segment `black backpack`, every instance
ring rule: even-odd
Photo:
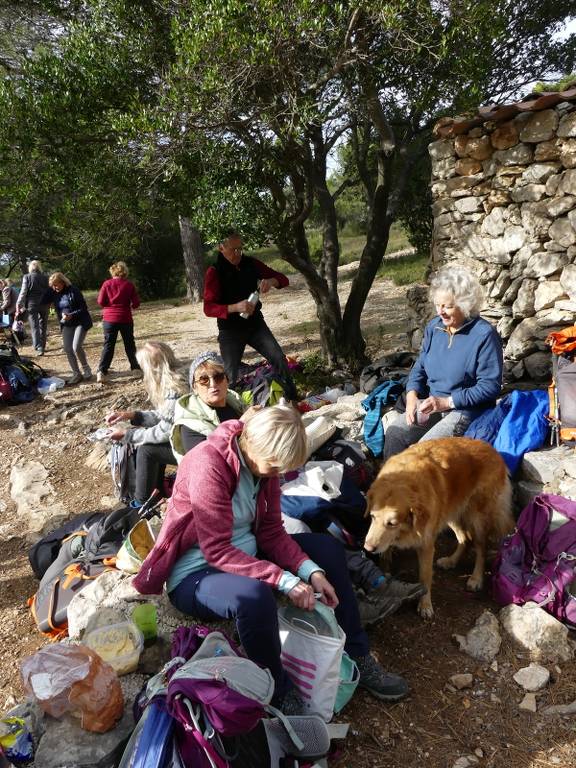
[[[367,394],[371,393],[378,385],[388,380],[397,380],[406,375],[407,371],[411,368],[415,361],[416,355],[410,352],[394,352],[386,355],[365,367],[363,369],[360,375],[359,384],[361,391]]]
[[[105,513],[99,512],[90,512],[77,515],[58,528],[50,532],[32,546],[28,552],[29,561],[36,578],[40,580],[58,556],[63,542],[73,534],[86,533],[91,525],[105,517]]]
[[[40,559],[44,567],[51,553],[57,552],[57,556],[44,571],[37,592],[30,601],[31,612],[40,631],[46,634],[59,635],[67,630],[67,612],[70,600],[89,583],[106,570],[114,568],[116,555],[132,527],[140,520],[151,517],[158,512],[157,492],[140,509],[129,506],[122,507],[109,514],[95,513],[75,518],[37,543],[34,553],[29,553],[30,561],[40,570]],[[70,530],[84,516],[80,526]],[[66,528],[65,536],[61,535]]]

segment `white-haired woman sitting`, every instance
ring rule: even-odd
[[[476,277],[464,267],[453,265],[442,268],[431,281],[430,297],[438,313],[426,326],[420,354],[409,375],[406,387],[406,412],[387,426],[383,454],[384,460],[419,441],[463,435],[471,422],[484,410],[493,406],[501,390],[503,364],[502,342],[494,327],[479,316],[483,301],[483,291]]]
[[[404,697],[409,689],[403,678],[385,673],[369,652],[368,638],[361,626],[357,603],[349,578],[343,546],[329,535],[306,533],[289,536],[281,520],[279,474],[302,465],[307,457],[306,433],[299,413],[289,406],[276,406],[253,412],[245,422],[236,419],[226,421],[181,460],[164,522],[156,544],[132,583],[143,594],[160,594],[165,583],[171,602],[184,613],[206,622],[219,618],[234,618],[246,656],[270,670],[276,683],[275,701],[293,715],[303,704],[294,693],[282,665],[275,592],[283,593],[295,606],[312,611],[316,598],[335,608],[338,620],[346,635],[346,649],[358,662],[361,685],[382,700],[396,701]]]
[[[115,411],[107,416],[106,421],[111,425],[123,421],[130,421],[133,426],[129,428],[116,428],[111,435],[111,439],[138,446],[136,456],[136,485],[134,503],[139,506],[146,501],[154,489],[161,487],[165,466],[176,462],[169,440],[174,418],[174,411],[177,399],[187,390],[186,383],[177,371],[177,363],[173,350],[163,342],[149,341],[135,354],[143,373],[143,382],[154,410]]]

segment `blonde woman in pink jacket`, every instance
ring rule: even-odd
[[[289,406],[276,406],[253,413],[246,421],[232,420],[222,423],[205,441],[187,453],[179,466],[174,489],[158,540],[133,583],[141,593],[160,593],[165,583],[171,601],[180,611],[204,621],[234,617],[242,645],[250,659],[270,669],[276,683],[275,702],[289,714],[301,712],[303,704],[282,667],[275,595],[282,592],[297,607],[311,611],[317,599],[334,608],[339,622],[346,635],[346,650],[356,661],[360,671],[360,685],[383,701],[398,701],[408,693],[408,686],[400,676],[385,673],[369,652],[368,639],[361,623],[342,545],[331,536],[311,533],[287,535],[281,520],[279,474],[304,464],[307,454],[306,434],[299,413]]]

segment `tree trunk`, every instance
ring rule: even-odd
[[[191,220],[187,217],[179,216],[179,224],[185,271],[185,275],[187,290],[187,297],[191,303],[201,302],[203,296],[204,280],[204,257],[201,236],[198,230],[193,227]]]
[[[382,261],[388,243],[391,220],[375,205],[375,212],[370,221],[366,242],[360,260],[358,270],[353,281],[344,312],[343,321],[342,356],[353,369],[358,369],[367,362],[365,352],[366,344],[361,331],[361,317],[369,292]],[[385,307],[382,307],[382,313],[385,314]]]
[[[307,240],[305,234],[304,226],[300,224],[291,228],[291,245],[288,241],[278,240],[277,244],[282,257],[299,271],[304,278],[308,289],[314,300],[319,324],[320,341],[323,356],[328,365],[334,366],[338,364],[342,333],[342,319],[339,301],[334,301],[327,280],[320,275],[310,260]]]

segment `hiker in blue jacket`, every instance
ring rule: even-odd
[[[441,269],[431,281],[430,296],[438,314],[426,325],[420,354],[409,375],[406,385],[406,409],[386,430],[383,456],[385,460],[419,441],[452,436],[462,436],[472,421],[486,409],[494,406],[501,390],[503,363],[502,342],[495,328],[478,315],[484,300],[483,291],[477,278],[465,268],[452,264]]]

